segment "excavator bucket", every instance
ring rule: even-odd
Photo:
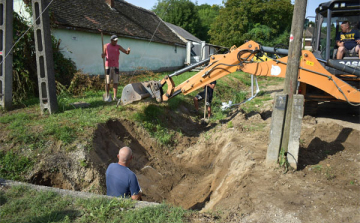
[[[159,102],[163,102],[162,94],[163,96],[162,85],[160,81],[148,81],[146,82],[136,83],[132,83],[125,86],[122,92],[121,100],[117,103],[119,104],[126,105],[149,97],[154,98]],[[164,86],[169,80],[168,86],[170,82],[173,86],[174,84],[171,79],[172,76],[176,76],[181,74],[192,69],[209,62],[211,58],[208,58],[204,60],[179,70],[164,78]]]
[[[132,83],[125,86],[122,92],[121,98],[120,100],[122,105],[125,105],[151,97],[152,98],[156,98],[157,102],[161,102],[161,85],[159,81],[149,81],[145,82],[137,83]]]

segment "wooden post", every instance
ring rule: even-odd
[[[292,112],[294,94],[296,94],[297,87],[298,73],[300,61],[302,42],[302,38],[303,28],[305,17],[306,12],[307,0],[296,0],[295,3],[292,21],[290,40],[288,59],[287,66],[285,81],[284,92],[288,97],[286,108],[284,129],[281,142],[281,151],[284,153],[288,151],[288,147],[289,143]],[[283,158],[283,154],[280,154],[280,159]]]

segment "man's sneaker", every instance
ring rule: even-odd
[[[113,99],[114,101],[118,101],[118,100],[115,96]]]

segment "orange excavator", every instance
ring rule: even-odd
[[[317,14],[315,26],[313,30],[312,51],[303,50],[301,54],[298,79],[299,83],[298,93],[304,94],[306,102],[331,101],[338,100],[347,102],[353,105],[360,105],[360,58],[356,55],[347,55],[339,60],[335,58],[336,52],[335,36],[340,32],[339,25],[343,21],[357,22],[360,14],[360,3],[354,3],[354,1],[343,1],[335,0],[330,2],[322,3],[316,10]],[[151,81],[139,83],[132,83],[125,86],[123,90],[120,102],[124,105],[149,97],[154,98],[159,102],[166,101],[179,94],[186,95],[198,89],[203,87],[211,82],[236,71],[242,71],[257,76],[285,77],[288,50],[262,46],[254,41],[249,41],[239,47],[233,46],[228,53],[224,54],[212,55],[207,59],[196,64],[189,66],[163,78],[161,81]],[[172,78],[203,64],[208,64],[205,68],[190,78],[176,87]],[[265,53],[280,55],[286,55],[281,58],[271,58],[271,60],[263,61],[254,60],[255,55],[258,58],[266,55]],[[163,89],[167,85],[166,91]]]

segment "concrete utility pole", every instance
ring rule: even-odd
[[[12,52],[8,53],[12,46],[13,42],[13,0],[0,0],[0,62],[2,63],[0,66],[0,105],[7,110],[11,109],[12,105],[12,85],[13,77],[12,72],[13,56]]]
[[[299,142],[301,130],[301,125],[303,113],[303,104],[304,100],[303,95],[296,95],[299,68],[302,44],[302,36],[306,10],[307,0],[296,0],[294,8],[291,30],[290,41],[284,90],[282,94],[276,95],[275,100],[272,118],[272,122],[270,136],[270,142],[267,153],[266,162],[268,166],[273,166],[278,161],[278,157],[283,158],[282,155],[287,153],[287,159],[293,168],[297,170],[299,147]],[[281,148],[283,154],[278,154]],[[285,160],[280,160],[281,164]]]
[[[290,43],[289,48],[288,63],[286,73],[284,90],[284,94],[288,94],[287,107],[285,117],[285,121],[283,134],[281,142],[281,148],[285,151],[283,152],[288,152],[288,148],[289,144],[291,123],[293,112],[294,94],[296,94],[297,86],[298,75],[300,60],[302,44],[303,28],[306,12],[307,0],[296,0],[295,3],[293,16],[291,30]],[[292,158],[288,157],[288,161]],[[299,132],[302,129],[298,129]]]
[[[49,3],[49,0],[33,0],[32,4],[34,27],[35,45],[37,68],[39,91],[39,95],[41,111],[42,115],[47,108],[50,114],[55,113],[58,109],[56,93],[55,74],[54,75],[53,57],[52,46],[50,28],[50,21],[48,11],[48,9],[44,10]]]

